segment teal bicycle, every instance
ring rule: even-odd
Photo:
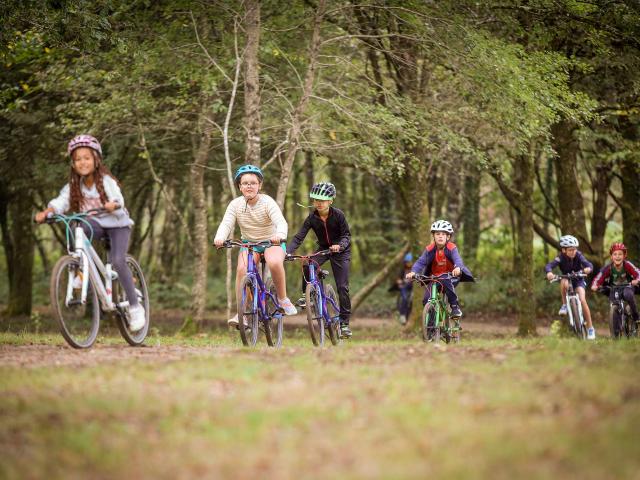
[[[428,276],[417,274],[411,279],[417,282],[426,288],[430,289],[430,297],[424,307],[421,319],[422,337],[425,342],[430,342],[439,343],[441,339],[447,343],[459,343],[461,335],[461,329],[459,318],[451,318],[445,303],[443,292],[444,288],[441,282],[446,279],[455,278],[449,274],[444,274],[437,276]]]

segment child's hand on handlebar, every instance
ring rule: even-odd
[[[223,246],[224,242],[224,240],[222,239],[214,239],[214,244],[217,248],[221,248]]]
[[[277,235],[274,235],[270,240],[273,245],[278,245],[281,243],[282,239]]]
[[[454,277],[457,277],[461,275],[461,271],[460,267],[455,267],[451,272]]]
[[[640,279],[635,279],[631,281],[631,285],[636,286],[640,283]]]
[[[54,213],[53,209],[49,208],[48,208],[43,211],[39,212],[35,215],[34,219],[38,224],[42,224],[47,218],[50,214]]]
[[[341,248],[339,244],[338,246],[337,244],[335,245],[331,245],[329,248],[332,252],[337,253],[339,252]]]
[[[109,201],[104,204],[104,209],[108,211],[108,212],[112,212],[120,207],[119,203],[111,201]]]
[[[555,276],[552,272],[548,272],[546,275],[546,277],[548,281],[552,281],[555,277]]]
[[[416,272],[410,272],[406,274],[405,278],[408,280],[410,280],[414,278],[416,274],[414,273]]]
[[[591,273],[592,269],[588,267],[584,268],[583,272],[588,275],[589,274]]]
[[[599,287],[595,285],[592,285],[591,288],[591,290],[595,292],[598,291]]]

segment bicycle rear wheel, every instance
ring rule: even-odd
[[[315,346],[324,346],[324,319],[321,310],[319,286],[308,284],[305,291],[306,303],[306,308],[308,327],[312,341]]]
[[[250,276],[245,276],[241,284],[240,296],[238,300],[238,319],[239,323],[238,327],[243,345],[248,346],[256,346],[258,335],[258,326],[259,316],[257,308],[257,303],[255,297],[257,288],[254,284],[254,280]]]
[[[267,296],[266,303],[266,311],[271,317],[265,321],[265,335],[268,345],[273,347],[278,348],[282,345],[283,335],[283,312],[278,310],[274,302],[271,297]],[[276,290],[271,278],[268,278],[264,287],[276,298]]]
[[[142,344],[147,336],[150,324],[150,303],[147,285],[141,268],[135,259],[130,256],[126,256],[126,263],[132,274],[135,289],[139,304],[145,309],[145,325],[141,330],[134,332],[129,329],[129,323],[125,309],[117,308],[118,319],[117,324],[122,337],[132,346],[138,346]],[[116,305],[128,300],[126,293],[120,282],[119,280],[113,283],[113,298]]]
[[[582,316],[582,312],[579,303],[578,305],[579,300],[576,298],[569,298],[569,308],[571,311],[571,317],[573,320],[573,331],[578,339],[585,340],[587,336],[586,327]]]
[[[440,341],[440,331],[439,326],[436,326],[436,313],[435,306],[431,303],[427,303],[424,307],[422,317],[422,337],[423,341],[427,342],[431,341],[438,342]]]
[[[327,314],[331,320],[327,328],[332,345],[338,345],[341,341],[339,310],[334,307],[332,301],[339,306],[339,302],[336,293],[331,285],[326,285],[325,290]]]
[[[82,269],[80,260],[70,256],[63,256],[58,260],[53,269],[50,282],[50,298],[54,316],[60,328],[62,335],[70,346],[80,349],[91,347],[95,341],[99,330],[100,308],[97,295],[90,278],[87,293],[86,304],[81,304],[81,289],[73,289],[73,281]],[[71,292],[70,297],[67,302],[67,292]],[[83,272],[83,275],[88,275],[88,272]]]

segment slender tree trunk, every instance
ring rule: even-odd
[[[621,164],[622,194],[621,204],[623,228],[623,240],[628,250],[628,257],[636,262],[640,262],[640,156],[623,160]]]
[[[277,191],[276,201],[280,208],[284,208],[284,202],[292,169],[296,154],[299,148],[299,142],[302,129],[302,118],[312,92],[316,73],[321,41],[320,28],[324,15],[326,4],[326,0],[319,0],[314,20],[314,25],[310,47],[308,68],[305,77],[302,94],[298,104],[295,109],[292,116],[292,125],[288,134],[288,145]]]
[[[462,220],[464,244],[464,252],[465,258],[468,258],[471,266],[475,264],[477,257],[477,251],[479,243],[480,233],[480,195],[481,173],[476,165],[469,165],[465,176],[462,213]]]
[[[204,180],[213,129],[212,124],[206,120],[206,112],[202,111],[199,123],[200,137],[193,165],[190,170],[190,187],[193,204],[194,222],[193,248],[194,253],[192,297],[192,316],[196,325],[200,325],[204,318],[206,304],[207,282],[208,250],[207,238],[208,222],[204,184]],[[204,104],[208,106],[208,101]]]
[[[520,203],[516,220],[518,235],[516,272],[518,280],[517,287],[517,296],[518,334],[522,336],[536,335],[535,315],[533,239],[534,234],[533,225],[533,200],[534,178],[534,165],[532,155],[522,155],[515,159],[515,183],[516,191],[520,193]]]
[[[598,258],[603,258],[605,234],[608,221],[607,214],[607,209],[609,190],[611,179],[610,169],[606,164],[601,164],[596,167],[593,189],[594,194],[593,203],[593,215],[591,225],[591,244],[594,255]]]
[[[579,182],[577,175],[577,166],[578,144],[573,134],[576,126],[568,121],[562,121],[552,126],[553,145],[558,155],[554,159],[557,182],[558,205],[563,207],[559,209],[560,221],[564,234],[570,234],[576,236],[581,244],[581,249],[588,253],[594,253],[587,234],[585,210]]]
[[[260,36],[260,0],[247,0],[246,5],[245,30],[246,34],[246,47],[244,56],[245,68],[244,74],[245,78],[244,88],[245,108],[244,124],[247,137],[245,156],[245,162],[259,166],[261,161],[260,157],[261,145],[260,131],[261,127],[260,104],[259,63],[258,56]]]

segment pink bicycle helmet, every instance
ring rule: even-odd
[[[87,147],[91,148],[97,152],[102,158],[102,151],[101,146],[98,140],[94,137],[86,134],[82,134],[75,137],[68,143],[68,147],[67,149],[69,157],[75,149],[82,147]]]

